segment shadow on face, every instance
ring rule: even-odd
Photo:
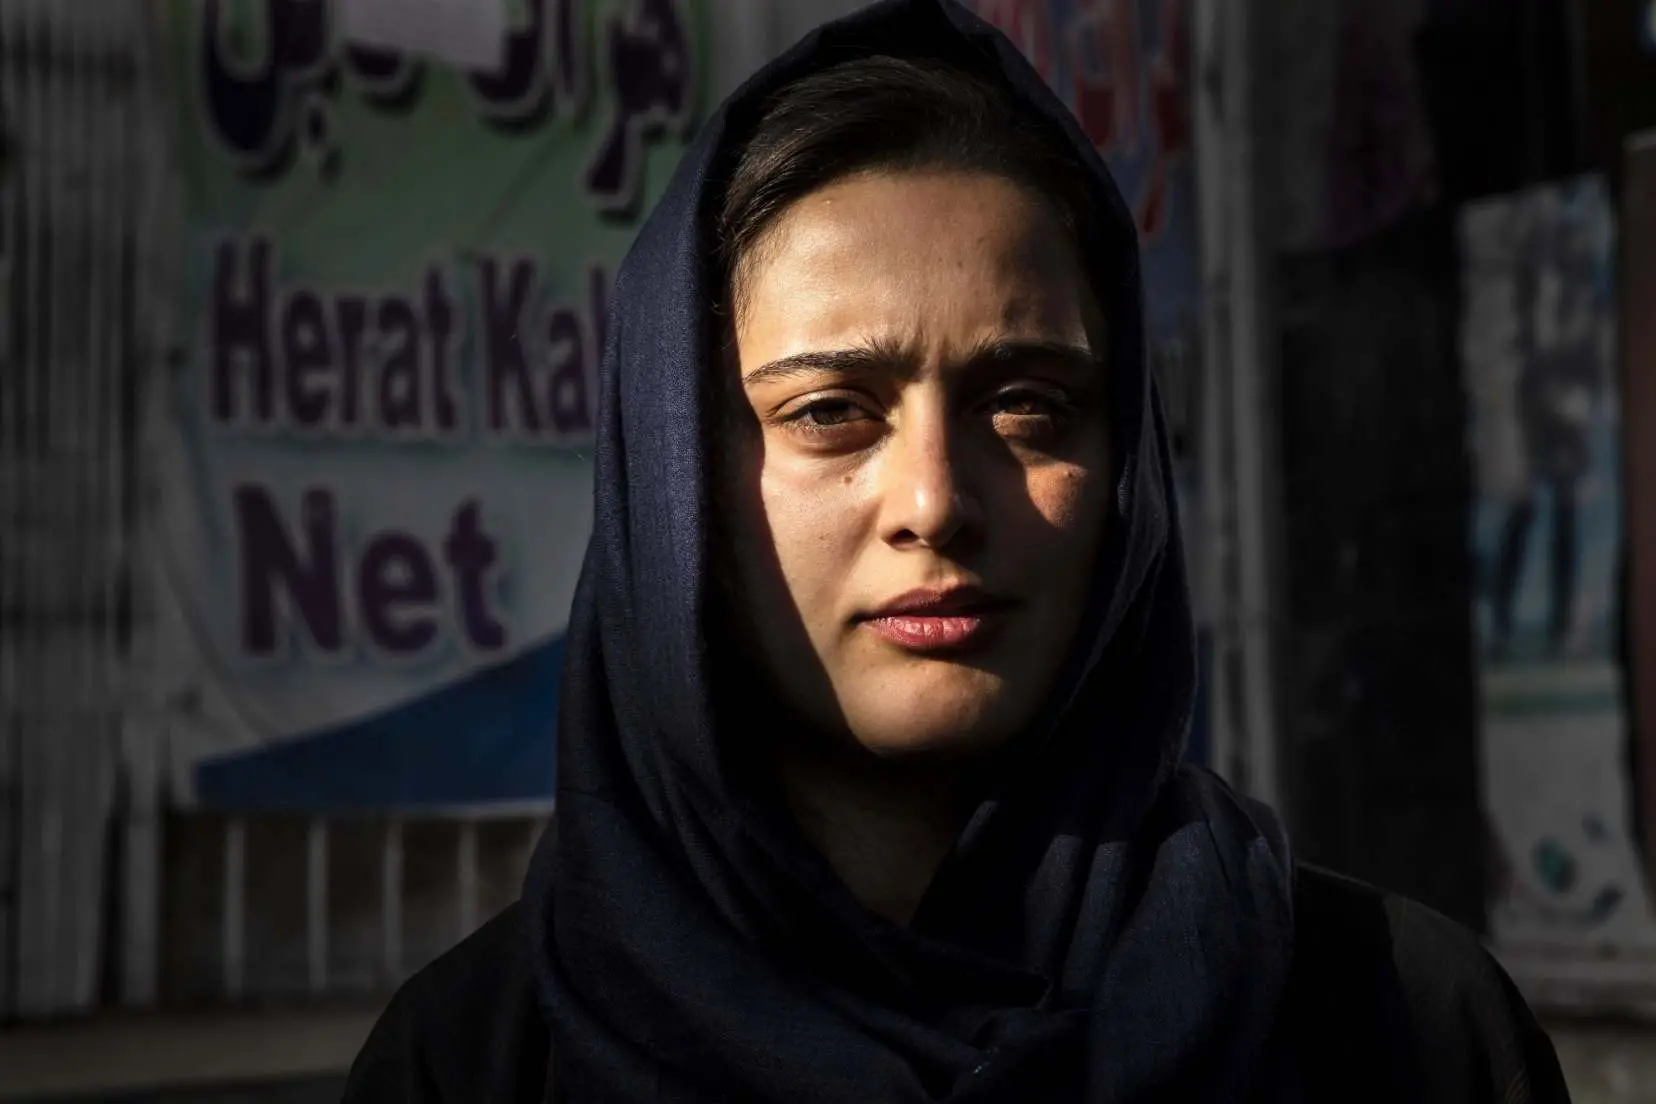
[[[1003,745],[1030,722],[1049,693],[1080,621],[1106,517],[1112,478],[1101,319],[1073,241],[1039,194],[995,175],[952,172],[869,172],[837,181],[794,202],[738,264],[735,283],[733,423],[721,477],[735,615],[784,706],[815,730],[850,740],[883,757],[982,750]]]

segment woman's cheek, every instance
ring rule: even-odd
[[[809,620],[833,610],[856,560],[858,535],[863,529],[857,522],[858,509],[854,489],[837,480],[805,480],[774,472],[765,478],[763,496],[768,529],[786,584],[799,611]]]
[[[1101,473],[1095,469],[1079,466],[1066,466],[1049,473],[1036,493],[1037,507],[1053,527],[1068,531],[1080,526],[1097,524],[1108,511],[1108,489]]]

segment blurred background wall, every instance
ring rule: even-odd
[[[522,0],[412,5],[408,0],[3,0],[0,20],[0,1099],[108,1099],[185,1090],[238,1099],[326,1099],[388,992],[508,902],[551,811],[556,681],[566,609],[585,538],[596,359],[613,268],[700,118],[748,73],[850,0]],[[1656,645],[1656,144],[1656,7],[1617,0],[974,0],[1052,82],[1105,154],[1141,224],[1156,367],[1177,441],[1205,674],[1190,754],[1286,810],[1303,856],[1416,897],[1480,931],[1551,1021],[1582,1099],[1656,1099],[1656,924],[1649,904],[1656,806],[1656,702],[1643,699]]]

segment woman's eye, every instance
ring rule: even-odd
[[[1070,426],[1077,411],[1075,403],[1066,395],[1033,388],[1011,388],[995,394],[987,404],[990,423],[996,433],[1007,440],[1032,448],[1044,448],[1055,444]]]
[[[1015,417],[1041,417],[1058,418],[1070,410],[1070,405],[1064,398],[1039,391],[1025,389],[1004,391],[994,396],[990,403],[991,413],[995,415],[1009,415]]]
[[[869,420],[869,415],[859,404],[851,400],[830,398],[812,401],[788,416],[787,421],[805,430],[827,430],[857,422]]]

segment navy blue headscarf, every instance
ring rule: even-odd
[[[815,32],[747,83],[705,124],[617,276],[605,350],[596,459],[596,521],[572,613],[558,733],[557,828],[534,860],[524,893],[535,917],[537,978],[551,1030],[560,1093],[573,1102],[1187,1101],[1277,1099],[1276,1022],[1292,951],[1291,862],[1274,816],[1180,762],[1195,692],[1193,632],[1164,423],[1145,357],[1136,230],[1107,170],[1072,118],[1007,40],[951,0],[887,0]],[[801,838],[733,777],[721,750],[744,722],[718,694],[719,626],[710,479],[718,321],[714,229],[721,181],[767,97],[798,77],[867,55],[946,60],[991,78],[1069,143],[1094,176],[1103,238],[1083,243],[1106,318],[1119,480],[1085,620],[1043,724],[1024,738],[1002,786],[980,804],[907,928],[865,911]]]

